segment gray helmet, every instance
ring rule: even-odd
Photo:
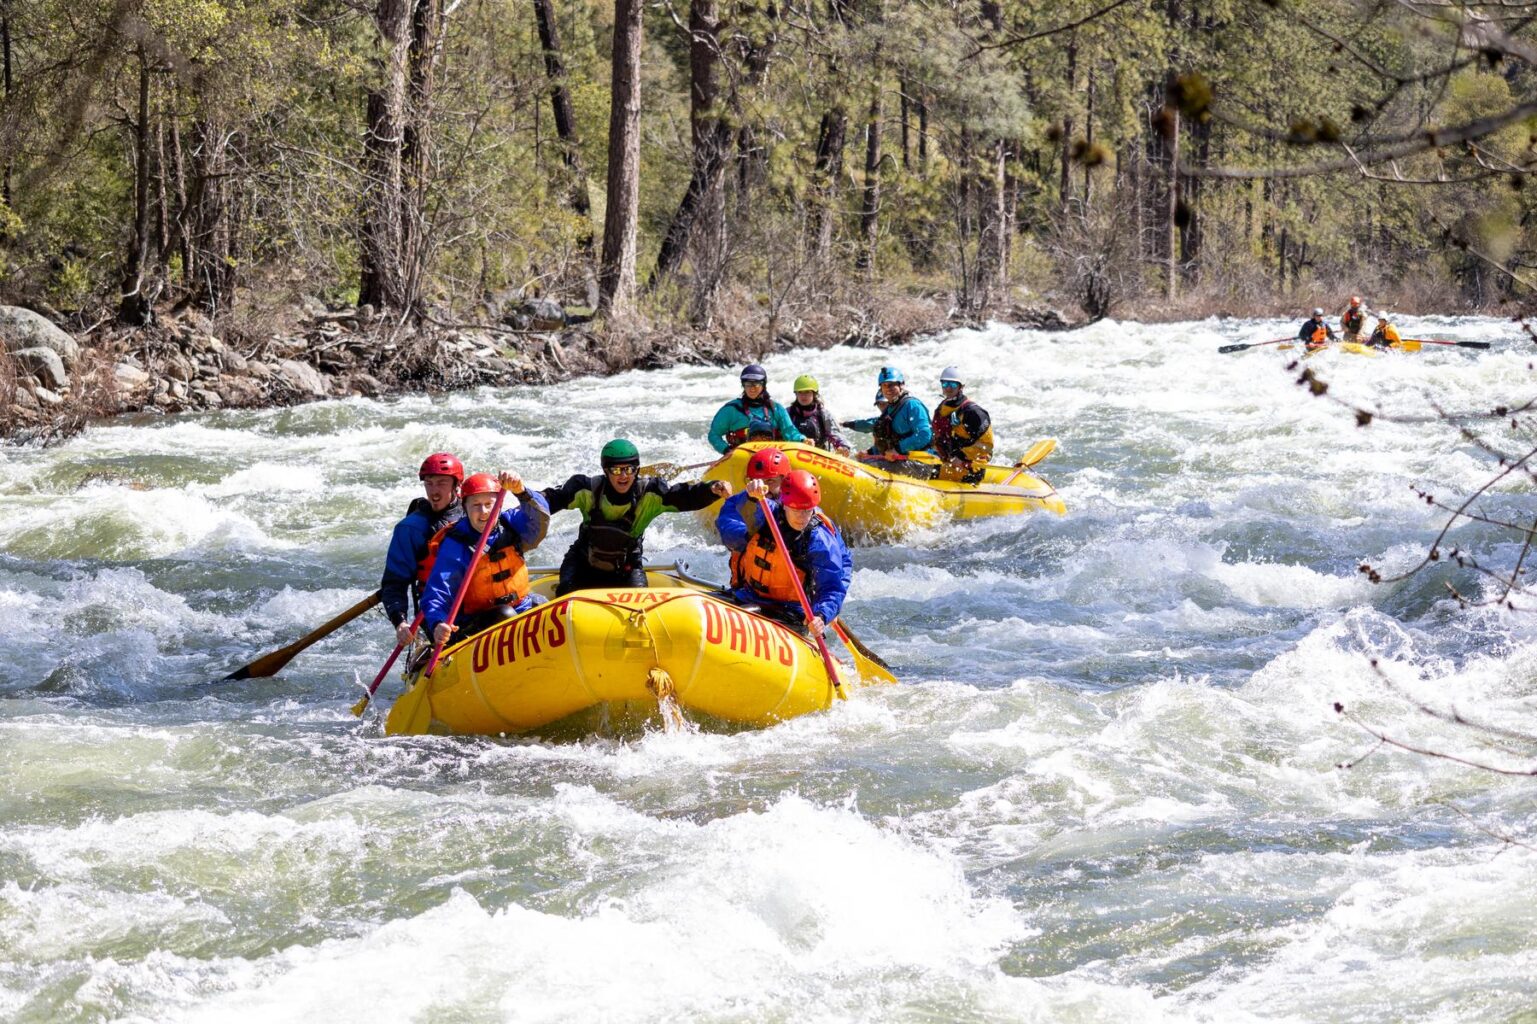
[[[1312,312],[1312,316],[1319,319],[1325,315],[1324,309],[1320,307],[1315,307]]]

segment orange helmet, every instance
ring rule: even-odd
[[[778,447],[766,447],[755,452],[749,461],[745,473],[746,479],[766,480],[784,475],[789,472],[789,461]]]
[[[805,510],[815,508],[820,502],[820,488],[816,477],[806,470],[797,470],[788,474],[782,486],[781,496],[782,502],[787,508]]]
[[[1350,296],[1349,304],[1352,308],[1361,306],[1362,301],[1361,296]]]
[[[476,473],[464,481],[460,489],[460,498],[465,499],[478,494],[497,493],[501,488],[500,480],[497,475],[492,473]]]

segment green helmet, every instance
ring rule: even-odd
[[[607,469],[613,466],[626,464],[639,465],[639,453],[635,445],[627,439],[617,438],[605,444],[600,453],[600,463],[603,469]]]
[[[801,375],[795,379],[792,390],[796,392],[807,391],[819,392],[819,386],[817,380],[813,377],[809,375]]]

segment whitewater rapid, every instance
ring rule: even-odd
[[[275,678],[221,683],[224,673],[309,631],[375,588],[390,528],[418,490],[414,468],[428,451],[456,451],[471,469],[514,468],[539,487],[594,468],[603,441],[628,435],[647,461],[703,462],[709,415],[737,391],[735,368],[683,367],[566,384],[102,424],[55,448],[0,450],[0,1021],[1519,1021],[1537,1005],[1537,790],[1530,780],[1384,747],[1334,705],[1400,740],[1511,769],[1532,769],[1532,743],[1488,745],[1417,709],[1421,704],[1531,733],[1537,716],[1537,634],[1530,613],[1456,605],[1447,584],[1476,600],[1497,594],[1494,582],[1441,561],[1402,582],[1374,586],[1357,566],[1398,573],[1418,564],[1446,519],[1415,492],[1457,500],[1494,475],[1494,458],[1425,415],[1431,402],[1458,413],[1532,398],[1529,342],[1510,321],[1408,318],[1403,334],[1491,342],[1490,351],[1448,348],[1369,359],[1332,352],[1308,361],[1329,395],[1299,388],[1295,351],[1215,349],[1292,333],[1286,322],[1103,323],[1069,333],[964,330],[895,350],[840,349],[766,357],[775,397],[809,371],[840,420],[870,415],[876,370],[895,363],[932,408],[941,366],[960,365],[1010,457],[1049,435],[1061,446],[1040,468],[1070,511],[933,529],[886,547],[858,549],[846,620],[903,680],[769,730],[540,740],[383,738],[378,717],[399,684],[360,722],[347,711],[393,642],[377,612],[311,648]],[[647,555],[722,580],[726,557],[689,515],[661,517],[647,534]],[[1445,541],[1493,566],[1514,562],[1520,537],[1470,521]],[[1486,495],[1481,513],[1533,518],[1532,486],[1517,482]],[[576,525],[565,513],[530,563],[557,565]],[[1495,423],[1487,435],[1525,451],[1531,434]],[[1352,407],[1386,414],[1359,428]]]

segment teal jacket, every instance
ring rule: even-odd
[[[713,418],[709,430],[709,442],[717,452],[726,453],[737,445],[749,440],[753,433],[771,434],[774,440],[805,442],[806,438],[794,425],[784,407],[771,399],[765,393],[759,401],[751,403],[744,397],[739,397],[723,405]]]

